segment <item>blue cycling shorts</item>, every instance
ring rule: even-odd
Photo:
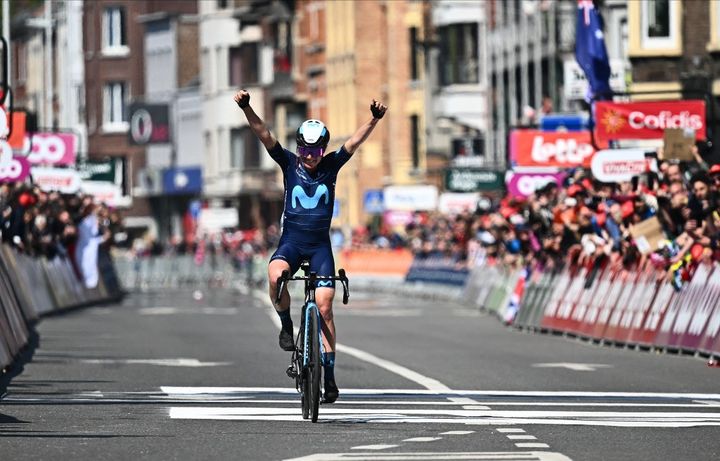
[[[315,273],[319,276],[334,276],[335,272],[334,259],[329,238],[327,242],[317,243],[294,242],[289,239],[281,239],[277,249],[269,261],[279,259],[288,263],[290,267],[290,274],[294,275],[300,267],[301,262],[305,260],[309,261],[310,271]],[[335,280],[320,280],[315,283],[316,288],[322,287],[335,288]]]

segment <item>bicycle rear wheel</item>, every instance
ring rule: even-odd
[[[309,367],[305,367],[303,362],[304,352],[306,346],[304,333],[305,329],[303,320],[300,330],[300,336],[299,343],[302,350],[298,357],[298,365],[300,385],[299,386],[301,393],[301,401],[302,415],[303,419],[308,419],[310,415],[310,388]]]
[[[308,368],[309,397],[310,414],[312,422],[317,422],[320,398],[320,378],[322,373],[320,351],[320,340],[319,338],[320,332],[317,307],[310,314],[310,322],[308,330],[309,340],[309,348],[308,355],[309,359]]]

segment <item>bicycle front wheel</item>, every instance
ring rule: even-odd
[[[312,422],[317,422],[320,398],[320,381],[322,369],[321,367],[320,336],[320,330],[317,307],[310,314],[310,322],[308,330],[309,339],[308,364],[308,372],[307,376],[309,384],[309,398],[310,414]]]

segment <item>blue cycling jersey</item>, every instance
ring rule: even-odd
[[[281,146],[279,142],[269,151],[271,157],[282,167],[285,189],[282,239],[302,243],[320,243],[329,240],[329,231],[334,208],[335,186],[339,169],[352,157],[343,147],[323,157],[315,171],[311,173],[307,171],[300,160],[295,154]]]

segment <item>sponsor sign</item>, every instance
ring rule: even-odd
[[[201,192],[202,188],[202,171],[201,167],[183,167],[181,168],[171,168],[163,170],[162,177],[163,193],[171,195],[194,194]]]
[[[69,133],[35,133],[30,137],[26,137],[26,143],[30,145],[23,150],[29,153],[27,157],[30,163],[34,165],[42,164],[51,165],[71,165],[75,163],[77,152],[77,138],[75,134]]]
[[[580,131],[589,129],[589,121],[587,116],[576,114],[546,114],[548,115],[543,115],[539,122],[540,128],[543,131]]]
[[[234,208],[205,208],[200,210],[198,224],[200,230],[211,231],[219,231],[228,228],[235,228],[239,225],[238,211]]]
[[[564,62],[564,89],[565,97],[569,100],[583,100],[587,96],[589,86],[585,74],[579,64],[574,60],[568,60]],[[625,79],[625,65],[623,60],[610,60],[610,69],[611,71],[609,81],[612,90],[618,92],[625,92],[626,88]]]
[[[58,191],[65,194],[73,194],[80,190],[81,181],[80,176],[76,170],[72,169],[49,168],[43,167],[31,167],[31,173],[33,178],[33,182],[45,191]]]
[[[383,194],[385,206],[385,210],[406,211],[431,211],[437,209],[438,199],[438,191],[436,186],[430,185],[418,185],[416,186],[389,186],[384,189]]]
[[[8,116],[6,111],[4,107],[0,106],[0,138],[5,139],[9,133],[9,129]]]
[[[510,159],[514,166],[571,168],[580,166],[589,167],[594,152],[589,131],[571,132],[546,132],[535,130],[512,130],[510,137]]]
[[[447,193],[447,192],[440,195],[438,208],[441,213],[450,214],[459,214],[467,211],[474,212],[477,207],[478,201],[480,197],[480,193]]]
[[[645,155],[645,151],[641,149],[616,149],[614,150],[599,150],[593,157],[591,163],[591,170],[594,177],[598,180],[603,182],[612,183],[630,181],[632,177],[640,175],[647,171],[648,164]]]
[[[135,145],[140,145],[164,143],[170,142],[169,111],[167,104],[156,104],[132,103],[129,108],[130,116],[129,143]]]
[[[24,112],[18,112],[16,111],[11,113],[12,121],[12,131],[7,140],[11,147],[16,150],[21,150],[25,147],[27,114]]]
[[[383,212],[384,208],[383,191],[378,189],[371,189],[365,191],[363,197],[363,207],[365,212],[369,214],[378,214]]]
[[[22,181],[26,179],[30,172],[30,165],[27,159],[21,156],[13,156],[11,147],[6,140],[0,140],[0,183],[9,182]]]
[[[120,184],[122,180],[122,158],[113,158],[106,161],[85,161],[76,165],[76,168],[80,176],[83,181],[92,181],[96,182],[100,181],[105,182],[110,182]]]
[[[704,100],[683,100],[681,101],[620,102],[614,102],[600,101],[595,103],[595,113],[596,141],[606,144],[609,140],[632,139],[663,139],[664,130],[670,128],[690,129],[695,131],[696,140],[706,140],[706,109]]]
[[[93,196],[94,203],[104,203],[109,206],[116,207],[121,206],[125,204],[121,187],[113,182],[101,181],[88,181],[82,180],[80,186],[80,191],[84,194]]]
[[[456,286],[464,286],[469,274],[469,270],[465,268],[460,268],[455,261],[449,258],[437,257],[417,258],[416,256],[406,276],[406,282],[416,282],[433,283]]]
[[[501,190],[504,184],[502,172],[467,168],[450,168],[446,170],[445,185],[447,190],[455,192],[467,192],[484,191]]]
[[[508,192],[511,196],[524,198],[530,196],[538,189],[549,183],[555,183],[560,186],[565,177],[565,173],[561,172],[527,171],[511,171],[506,177],[506,183]]]
[[[383,221],[385,225],[391,228],[399,227],[403,228],[414,221],[413,213],[410,211],[385,211],[383,214]]]

